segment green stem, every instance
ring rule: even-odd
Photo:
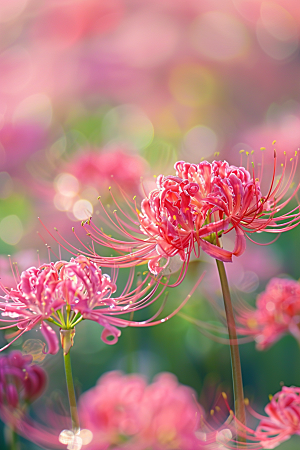
[[[20,446],[19,437],[14,428],[7,425],[6,425],[5,429],[5,433],[7,444],[8,449],[11,450],[20,450]]]
[[[216,260],[222,289],[225,310],[227,322],[228,332],[230,343],[231,364],[232,368],[233,386],[235,409],[235,415],[241,424],[245,425],[246,421],[245,411],[244,396],[243,388],[241,367],[237,335],[232,304],[224,263],[222,261]],[[245,441],[245,438],[240,438],[240,441]],[[238,432],[239,427],[237,427]]]
[[[64,361],[66,380],[67,387],[69,400],[71,418],[72,422],[72,428],[75,434],[78,430],[79,432],[80,427],[77,406],[73,380],[72,373],[70,353],[70,350],[66,355],[64,352]]]

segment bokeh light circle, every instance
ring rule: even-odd
[[[2,219],[0,223],[0,238],[6,243],[10,245],[16,245],[21,239],[23,235],[23,226],[21,221],[17,215],[9,215]]]
[[[193,48],[203,56],[218,61],[227,61],[245,54],[249,45],[249,39],[247,30],[243,24],[236,17],[218,10],[214,11],[210,11],[197,17],[193,23],[190,30],[190,41]]]

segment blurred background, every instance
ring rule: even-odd
[[[298,0],[107,0],[0,0],[0,279],[6,286],[13,283],[8,253],[21,270],[38,263],[37,249],[42,262],[49,262],[47,244],[57,253],[57,248],[38,221],[39,216],[50,231],[56,226],[68,241],[74,240],[71,228],[92,215],[101,223],[98,194],[109,204],[109,186],[121,185],[130,197],[142,195],[141,178],[146,192],[155,187],[155,175],[173,173],[173,164],[179,159],[197,163],[202,159],[225,159],[236,165],[240,164],[240,150],[254,151],[253,159],[261,161],[261,147],[265,147],[266,173],[268,180],[268,163],[272,171],[274,140],[278,151],[293,155],[300,143],[300,6]],[[74,374],[79,392],[89,389],[105,371],[117,369],[142,373],[150,379],[159,372],[170,371],[183,383],[194,388],[208,410],[214,402],[214,392],[220,385],[230,394],[231,388],[229,348],[205,337],[191,324],[178,316],[169,322],[149,329],[124,329],[117,346],[106,346],[100,339],[101,327],[94,323],[83,323],[78,327],[73,355]],[[253,303],[272,276],[284,275],[299,278],[300,231],[296,229],[287,233],[269,247],[259,247],[249,242],[245,255],[227,266],[234,295]],[[265,352],[258,352],[253,342],[240,347],[246,394],[261,413],[269,395],[279,391],[281,381],[288,385],[300,385],[300,353],[298,343],[290,336],[286,336]],[[221,298],[213,260],[205,257],[197,262],[193,262],[184,283],[179,287],[170,291],[167,309],[171,310],[183,300],[204,270],[206,275],[197,291],[183,311],[188,315],[214,323],[219,318],[212,304]],[[61,353],[40,361],[51,377],[46,397],[60,391],[66,397]],[[37,337],[33,331],[16,342],[13,348],[28,349],[26,339]],[[282,444],[282,449],[298,448],[296,439]],[[24,441],[24,448],[38,448]],[[126,272],[119,277],[125,284]],[[8,342],[2,333],[1,344]]]

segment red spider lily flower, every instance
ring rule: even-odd
[[[249,413],[255,418],[259,420],[259,424],[254,430],[241,423],[234,415],[232,409],[230,412],[233,421],[239,429],[239,435],[244,438],[244,442],[239,443],[238,447],[251,450],[268,449],[273,449],[283,442],[289,439],[292,435],[296,434],[300,435],[300,388],[292,386],[290,387],[283,386],[281,391],[270,397],[270,401],[265,408],[266,416],[258,413],[250,406],[249,399],[245,399],[245,404]],[[223,395],[228,409],[230,409],[226,398],[226,394]],[[228,448],[234,448],[230,446]]]
[[[245,335],[252,336],[256,342],[258,350],[264,350],[280,339],[285,333],[291,333],[300,343],[300,331],[299,327],[300,319],[300,283],[294,280],[281,278],[273,278],[266,287],[265,291],[258,295],[256,305],[256,309],[244,306],[237,309],[236,319],[238,324],[238,332]]]
[[[272,398],[269,404],[265,407],[265,411],[268,417],[256,415],[261,419],[254,435],[261,440],[260,441],[263,448],[268,448],[272,449],[295,434],[300,435],[300,388],[292,386],[290,387],[283,386],[281,391],[276,393]]]
[[[178,254],[183,264],[177,283],[183,279],[192,253],[199,258],[201,249],[214,258],[226,262],[232,261],[233,255],[240,256],[246,249],[246,237],[252,241],[251,234],[257,232],[280,233],[296,227],[300,220],[300,210],[298,206],[286,213],[282,211],[299,189],[300,183],[296,186],[288,199],[283,199],[292,185],[298,161],[297,153],[292,161],[289,175],[285,176],[289,162],[285,159],[279,179],[276,179],[276,164],[277,158],[275,151],[273,177],[268,191],[264,196],[261,192],[260,181],[263,174],[262,166],[258,175],[253,168],[252,172],[243,167],[230,166],[226,161],[201,162],[197,165],[180,161],[175,164],[176,175],[160,175],[157,180],[157,187],[141,202],[141,211],[131,207],[131,211],[137,215],[133,218],[117,205],[120,215],[115,210],[113,218],[106,212],[108,221],[117,231],[129,240],[119,240],[108,235],[90,220],[82,224],[87,231],[93,242],[108,246],[122,255],[114,257],[102,257],[86,246],[84,254],[103,266],[122,267],[129,267],[148,261],[149,270],[156,275],[166,267],[170,258]],[[235,243],[233,251],[222,248],[221,237],[231,231],[235,231]],[[71,252],[78,250],[71,246]]]
[[[25,403],[34,401],[36,399],[41,396],[46,386],[47,378],[45,371],[39,366],[35,364],[32,364],[32,355],[24,355],[19,351],[16,350],[7,355],[2,355],[0,358],[0,411],[5,407],[14,408],[21,408]]]
[[[39,324],[48,346],[48,353],[55,354],[59,348],[57,335],[49,323],[59,326],[63,330],[71,330],[83,319],[93,320],[103,326],[101,339],[108,344],[116,343],[121,333],[117,327],[135,326],[148,326],[163,322],[174,315],[187,301],[190,295],[167,318],[155,321],[154,319],[160,314],[162,307],[151,319],[141,322],[121,318],[125,314],[132,313],[142,309],[156,301],[166,288],[157,293],[159,284],[148,274],[136,288],[132,288],[134,280],[134,270],[131,271],[126,285],[121,295],[111,297],[116,291],[116,272],[112,279],[101,271],[97,265],[84,256],[79,256],[68,261],[61,261],[42,265],[38,268],[32,267],[21,273],[20,280],[15,289],[9,289],[1,286],[5,294],[2,298],[4,302],[0,302],[0,321],[10,323],[1,329],[18,327],[20,331],[14,339],[2,349],[6,348],[22,334]],[[194,291],[201,280],[200,278],[193,290]]]

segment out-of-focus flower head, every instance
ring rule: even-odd
[[[272,449],[295,434],[300,434],[300,388],[292,386],[291,387],[283,386],[281,391],[276,393],[271,399],[270,403],[265,407],[265,411],[268,417],[260,416],[260,422],[255,432],[255,436],[259,439],[261,439],[260,445],[264,448],[268,448]]]
[[[30,403],[38,398],[43,392],[46,386],[47,378],[45,371],[39,366],[35,364],[32,364],[32,357],[29,355],[24,355],[19,351],[15,350],[8,354],[0,356],[0,409],[6,406],[13,409],[16,408],[22,408],[26,403]]]
[[[94,438],[90,448],[94,450],[101,450],[111,446],[117,449],[127,448],[140,450],[153,449],[158,450],[171,449],[190,450],[206,448],[219,448],[218,440],[222,433],[212,429],[205,435],[199,430],[203,427],[204,415],[203,407],[197,402],[195,392],[190,388],[179,384],[175,376],[168,373],[158,375],[152,384],[147,385],[145,379],[140,375],[124,375],[118,372],[110,372],[100,378],[97,385],[82,395],[79,404],[79,409],[83,425],[93,432]],[[229,429],[230,435],[229,440],[233,437]]]
[[[61,331],[62,346],[67,354],[72,345],[75,332],[75,326],[84,319],[92,320],[103,326],[101,339],[108,344],[116,343],[121,333],[117,327],[136,326],[147,326],[163,322],[168,318],[154,321],[161,311],[161,307],[156,314],[148,320],[141,322],[123,319],[123,315],[142,309],[151,304],[161,295],[165,287],[157,294],[159,283],[148,275],[138,283],[137,287],[132,288],[134,280],[134,269],[130,272],[127,283],[119,296],[111,297],[116,291],[116,272],[114,272],[112,280],[107,274],[103,274],[100,268],[83,255],[76,258],[72,258],[70,262],[62,261],[42,265],[38,268],[32,267],[22,272],[16,288],[8,289],[2,285],[1,287],[4,292],[3,300],[0,304],[0,321],[8,323],[2,329],[18,327],[19,331],[14,339],[2,349],[6,348],[20,336],[27,331],[38,325],[48,345],[48,353],[55,354],[59,348],[58,338],[54,330],[50,327],[49,322],[60,327]],[[190,296],[189,294],[178,308],[167,317],[172,317],[186,302]],[[193,290],[198,286],[199,280]]]
[[[293,190],[288,199],[284,198],[292,184],[297,165],[298,155],[291,162],[290,172],[286,175],[288,163],[286,156],[280,176],[276,181],[276,153],[275,151],[273,175],[269,189],[265,195],[261,194],[260,181],[263,177],[263,167],[256,173],[253,165],[251,172],[248,168],[232,166],[225,161],[201,162],[197,165],[180,161],[175,164],[176,174],[167,176],[160,175],[157,180],[157,188],[151,191],[147,197],[142,200],[140,212],[136,207],[136,216],[132,219],[121,210],[120,216],[116,209],[111,220],[118,232],[131,239],[128,243],[114,239],[95,226],[91,220],[83,223],[94,242],[106,245],[120,252],[121,256],[105,258],[89,252],[89,256],[104,266],[132,266],[147,260],[150,271],[154,274],[160,273],[167,265],[171,257],[178,255],[183,263],[177,284],[183,279],[192,253],[199,258],[201,249],[214,258],[226,262],[232,261],[233,255],[238,256],[244,253],[246,246],[246,237],[251,240],[250,235],[257,232],[280,233],[291,229],[299,224],[300,216],[299,205],[284,214],[283,209],[295,195],[299,188],[299,183]],[[233,230],[235,234],[235,243],[233,251],[222,247],[221,237]],[[139,233],[138,237],[131,234],[130,229]],[[124,254],[127,250],[130,254]]]
[[[66,170],[78,179],[82,186],[93,186],[99,193],[113,182],[121,186],[124,191],[134,192],[140,186],[140,178],[144,175],[146,168],[146,161],[138,155],[134,153],[126,151],[126,149],[119,146],[115,146],[106,150],[102,150],[97,148],[91,149],[87,149],[75,156],[73,160],[66,166]]]
[[[291,333],[300,342],[300,331],[299,327],[300,321],[300,283],[294,280],[281,278],[273,278],[267,285],[265,291],[258,295],[256,305],[256,309],[242,307],[238,309],[236,319],[240,326],[238,331],[242,334],[247,334],[254,337],[258,350],[263,350],[267,348],[282,337],[285,333]]]

